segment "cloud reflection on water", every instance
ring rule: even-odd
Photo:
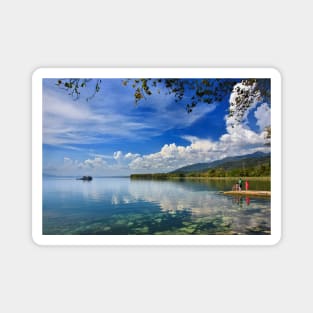
[[[198,222],[209,217],[220,219],[224,223],[230,223],[233,231],[237,233],[243,233],[250,229],[270,229],[270,200],[264,199],[254,199],[236,198],[222,195],[219,191],[228,188],[227,183],[219,182],[218,184],[207,181],[198,182],[184,181],[133,181],[123,178],[100,179],[95,178],[92,182],[85,182],[73,180],[51,180],[44,189],[49,190],[50,197],[58,197],[58,199],[63,201],[69,197],[75,199],[79,196],[83,200],[77,202],[80,206],[84,205],[92,207],[91,203],[97,204],[99,207],[97,212],[98,216],[108,211],[124,212],[125,218],[129,217],[136,212],[141,212],[145,215],[150,214],[157,214],[158,211],[163,213],[190,212],[192,219]]]

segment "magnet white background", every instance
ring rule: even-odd
[[[313,70],[311,32],[313,22],[311,18],[312,7],[309,1],[267,1],[258,2],[244,1],[192,2],[172,1],[128,1],[101,2],[65,1],[42,2],[32,0],[7,2],[1,9],[1,125],[1,266],[1,296],[0,310],[4,312],[99,312],[156,312],[171,311],[175,312],[208,311],[227,312],[312,311],[310,282],[313,278],[312,267],[313,262],[311,224],[313,213],[310,197],[312,186],[311,178],[312,168],[311,142],[312,108],[310,96]],[[233,66],[255,66],[276,67],[282,73],[283,107],[283,158],[282,239],[278,245],[270,247],[110,247],[39,247],[31,240],[31,74],[37,67],[51,67],[200,66],[228,67]]]

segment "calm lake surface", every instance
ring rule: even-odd
[[[95,178],[90,182],[78,180],[71,178],[47,178],[43,177],[43,234],[76,234],[93,235],[156,234],[270,234],[270,198],[256,198],[225,196],[219,191],[230,190],[234,182],[229,180],[168,180],[164,181],[148,180],[130,180],[130,178]],[[249,181],[250,189],[270,190],[270,181]]]

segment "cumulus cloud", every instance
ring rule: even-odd
[[[55,175],[71,175],[75,176],[80,175],[96,175],[94,176],[108,175],[112,174],[113,168],[110,164],[101,157],[97,157],[85,159],[80,161],[76,159],[73,159],[69,157],[63,157],[63,163],[57,167],[51,166],[53,165],[48,165],[44,167],[44,173],[52,173]]]
[[[96,157],[93,159],[87,159],[84,161],[78,164],[78,168],[87,168],[85,169],[94,168],[105,168],[107,166],[107,162],[100,157]]]
[[[183,166],[195,163],[209,162],[229,156],[252,153],[256,151],[268,151],[268,147],[264,147],[264,134],[262,133],[258,134],[250,130],[243,127],[238,127],[234,132],[222,135],[219,141],[213,141],[206,139],[200,139],[193,136],[190,145],[184,146],[178,146],[174,143],[164,145],[159,152],[139,157],[130,162],[129,166],[132,171],[146,172],[149,171],[156,172],[158,171],[165,172],[173,170]]]
[[[75,160],[71,158],[67,157],[63,157],[63,165],[59,167],[59,170],[61,174],[65,173],[70,175],[74,173],[81,172],[81,173],[85,171],[92,172],[95,170],[103,170],[108,168],[108,163],[101,157],[95,157],[92,159],[88,159],[81,161]]]
[[[134,153],[129,152],[125,154],[123,154],[123,152],[119,150],[113,153],[113,159],[117,161],[117,162],[121,162],[125,161],[128,162],[136,158],[140,157],[140,154]]]
[[[261,104],[254,113],[254,115],[257,120],[256,124],[258,125],[261,131],[263,131],[265,127],[269,126],[271,123],[271,110],[268,104],[266,103]]]
[[[123,158],[123,154],[122,151],[116,151],[115,153],[114,151],[113,158],[118,161],[122,159]]]
[[[134,159],[140,156],[140,154],[134,153],[129,153],[131,152],[127,153],[124,157],[125,159],[130,160]]]
[[[63,164],[57,167],[57,168],[50,165],[44,167],[44,172],[49,173],[53,173],[59,175],[85,175],[89,174],[99,176],[116,175],[117,173],[123,175],[129,175],[129,168],[128,164],[133,160],[141,156],[138,154],[129,152],[125,154],[120,150],[113,153],[113,155],[106,155],[89,153],[93,157],[82,160],[81,161],[73,159],[67,156],[63,158]]]

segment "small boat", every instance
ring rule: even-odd
[[[77,180],[91,181],[92,180],[92,176],[84,176],[80,178],[77,178]]]

